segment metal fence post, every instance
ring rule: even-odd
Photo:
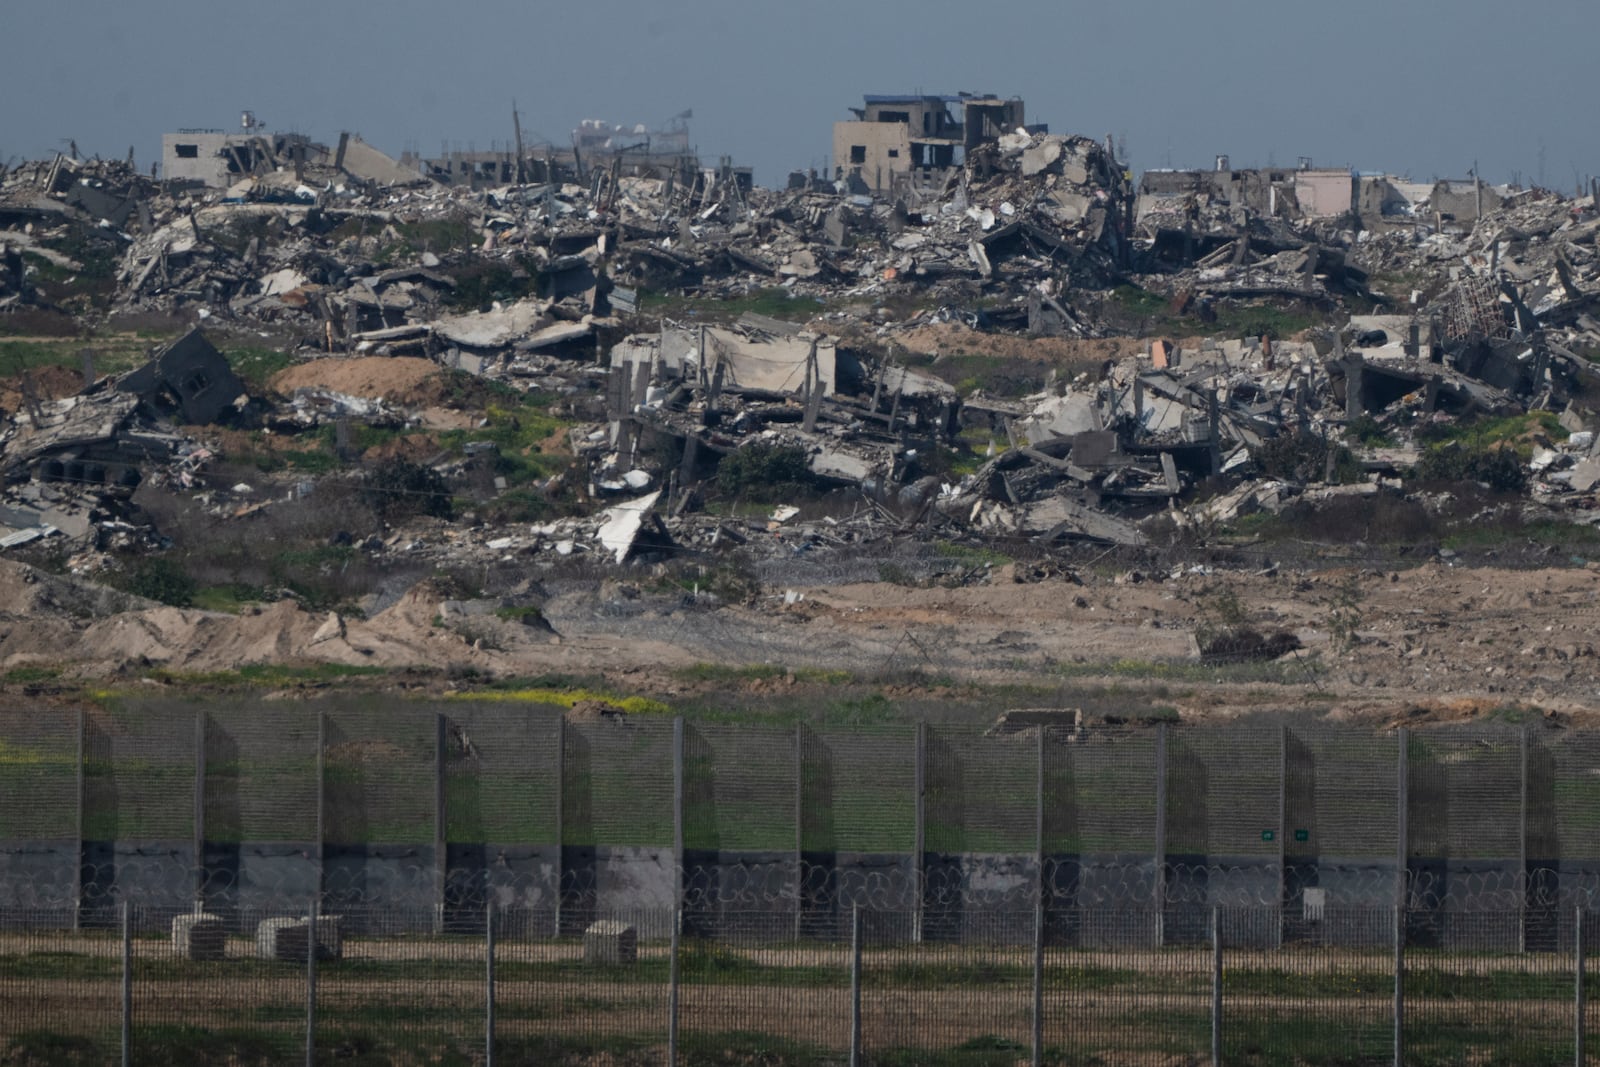
[[[495,1034],[496,1030],[495,1011],[495,912],[492,892],[486,892],[485,911],[486,989],[485,1014],[485,1067],[493,1067],[495,1056]]]
[[[1520,767],[1519,854],[1516,884],[1519,888],[1518,923],[1518,952],[1527,952],[1528,888],[1527,864],[1529,749],[1529,730],[1524,726],[1519,732],[1520,752]]]
[[[804,725],[797,723],[795,727],[793,757],[795,780],[794,803],[794,879],[795,891],[794,938],[797,942],[802,935],[805,894],[804,841],[804,798],[805,794]]]
[[[1394,946],[1393,1035],[1393,1067],[1404,1067],[1404,977],[1405,909],[1397,904],[1394,910],[1394,927],[1393,932]]]
[[[86,709],[79,707],[76,726],[76,821],[75,825],[76,853],[74,868],[75,887],[73,917],[73,930],[80,930],[84,896],[85,832],[86,801],[85,784],[86,736]]]
[[[128,1067],[131,1063],[132,1018],[132,959],[131,906],[125,898],[121,903],[121,942],[120,1039],[122,1067]]]
[[[560,938],[562,928],[562,908],[565,892],[564,822],[566,715],[563,711],[556,717],[557,729],[555,750],[554,787],[555,849],[554,921],[553,938]]]
[[[1042,723],[1038,728],[1036,754],[1035,860],[1036,864],[1034,942],[1033,948],[1031,1061],[1032,1067],[1041,1067],[1043,1043],[1043,976],[1046,886],[1045,857],[1045,740],[1046,728]]]
[[[1043,995],[1045,916],[1044,904],[1042,896],[1036,902],[1033,952],[1031,1061],[1032,1067],[1041,1067],[1043,1048]]]
[[[1287,841],[1290,831],[1288,824],[1287,797],[1287,726],[1281,722],[1279,726],[1278,767],[1279,772],[1278,793],[1278,868],[1277,921],[1275,925],[1274,947],[1282,949],[1284,937],[1284,922],[1288,912]]]
[[[317,713],[316,798],[316,831],[315,856],[317,887],[316,896],[320,900],[325,890],[326,790],[325,767],[327,714],[320,709]]]
[[[315,1067],[316,998],[317,968],[316,964],[318,932],[319,900],[314,896],[309,903],[308,915],[306,971],[306,1028],[304,1060],[306,1067]]]
[[[1165,862],[1167,789],[1166,776],[1167,750],[1167,723],[1157,724],[1155,748],[1155,801],[1153,903],[1155,926],[1155,942],[1158,948],[1164,946],[1164,919],[1166,866]]]
[[[684,805],[685,783],[684,750],[684,719],[680,716],[674,719],[672,758],[673,762],[673,854],[676,871],[675,877],[674,908],[681,909],[684,898],[684,881],[686,874],[684,867]]]
[[[433,845],[434,849],[434,932],[441,935],[444,931],[444,918],[447,871],[446,815],[447,721],[444,714],[435,714],[435,772]]]
[[[861,991],[862,947],[862,913],[859,905],[854,905],[852,911],[851,968],[850,972],[851,994],[850,1045],[849,1067],[862,1067],[862,1014]]]
[[[1401,726],[1397,731],[1396,803],[1396,843],[1395,908],[1403,908],[1406,902],[1408,875],[1408,730]]]
[[[926,832],[925,815],[927,728],[926,723],[920,721],[916,724],[914,739],[914,803],[913,870],[915,901],[912,936],[913,943],[922,942],[923,913],[925,900],[925,848]]]
[[[682,908],[675,908],[673,915],[671,934],[669,967],[668,1028],[668,1046],[667,1067],[676,1067],[678,1059],[680,1001],[680,954],[682,919]]]
[[[1586,1067],[1586,999],[1585,982],[1586,962],[1585,957],[1584,908],[1581,903],[1575,910],[1574,940],[1575,956],[1575,1053],[1574,1062],[1577,1067]]]
[[[1214,907],[1212,913],[1212,988],[1210,1020],[1211,1028],[1211,1067],[1220,1067],[1222,1060],[1223,990],[1222,985],[1223,967],[1222,940],[1219,908]]]
[[[194,859],[194,910],[198,913],[204,911],[206,865],[204,851],[205,827],[206,735],[206,713],[202,710],[196,712],[194,761],[195,769],[193,808],[192,843]]]

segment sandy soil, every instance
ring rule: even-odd
[[[1189,576],[1159,580],[1123,576],[1017,584],[999,567],[987,585],[920,589],[879,582],[800,588],[803,598],[789,605],[780,587],[751,606],[689,609],[665,596],[626,616],[603,608],[604,590],[581,589],[552,597],[543,609],[556,634],[486,616],[463,628],[436,625],[444,593],[425,582],[368,620],[308,612],[287,600],[233,616],[156,605],[0,560],[0,669],[48,662],[89,678],[144,664],[199,672],[279,661],[475,669],[504,673],[606,673],[635,690],[674,693],[670,669],[696,663],[768,663],[870,672],[916,668],[962,681],[1038,684],[1071,665],[1074,680],[1102,673],[1127,687],[1160,686],[1162,700],[1187,717],[1215,717],[1304,704],[1337,719],[1403,721],[1476,718],[1506,705],[1534,706],[1551,718],[1600,722],[1600,663],[1596,657],[1600,572],[1587,569],[1509,571],[1428,565],[1404,572]],[[1292,630],[1306,646],[1299,656],[1322,664],[1315,681],[1297,682],[1292,663],[1282,673],[1292,684],[1269,684],[1258,675],[1190,670],[1178,681],[1141,677],[1139,663],[1193,663],[1193,631],[1229,593],[1251,627]],[[1342,650],[1329,635],[1329,616],[1354,581],[1357,644]]]
[[[321,388],[359,397],[406,402],[411,394],[424,380],[440,373],[439,364],[425,358],[377,356],[311,360],[280,372],[271,379],[271,387],[288,395],[301,388]]]

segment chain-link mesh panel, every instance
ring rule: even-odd
[[[195,804],[195,769],[198,743],[197,706],[145,705],[136,703],[109,709],[99,708],[89,713],[85,741],[85,801],[84,834],[85,840],[134,842],[189,840],[193,835]]]
[[[559,709],[464,703],[446,708],[445,765],[445,838],[450,843],[537,844],[555,845],[559,820],[562,719]]]
[[[861,972],[863,1053],[867,1062],[922,1062],[930,1058],[982,1051],[1025,1057],[1031,1041],[1032,997],[1031,933],[1035,914],[1029,913],[991,913],[969,924],[964,942],[912,946],[871,931],[899,929],[902,925],[875,914],[866,924]]]
[[[1415,731],[1408,735],[1408,820],[1409,850],[1411,855],[1466,860],[1515,860],[1519,856],[1523,806],[1523,736],[1518,730],[1475,727]]]
[[[1044,785],[1044,870],[1041,875],[1053,926],[1067,944],[1103,936],[1119,941],[1128,936],[1145,942],[1154,936],[1154,921],[1147,916],[1129,923],[1119,920],[1085,929],[1070,909],[1078,905],[1093,908],[1140,908],[1154,900],[1159,884],[1159,768],[1161,732],[1113,727],[1094,729],[1046,729]]]
[[[1232,725],[1212,728],[1172,729],[1168,730],[1166,837],[1168,856],[1250,856],[1276,860],[1280,850],[1280,760],[1282,731],[1276,726]]]
[[[565,766],[563,820],[564,843],[579,845],[672,846],[674,834],[674,723],[671,719],[638,717],[628,718],[605,716],[568,722],[565,733]]]
[[[1391,1058],[1393,1027],[1393,947],[1380,939],[1370,948],[1351,947],[1322,938],[1331,928],[1319,925],[1301,940],[1280,947],[1277,943],[1282,918],[1277,908],[1223,908],[1216,914],[1223,936],[1221,1051],[1224,1063],[1383,1063]],[[1392,934],[1392,909],[1368,909],[1354,923]]]
[[[635,909],[616,912],[601,929],[557,941],[530,937],[518,931],[548,926],[548,920],[511,911],[497,919],[506,932],[496,945],[496,1062],[527,1064],[590,1062],[665,1063],[669,1024],[670,934],[673,915],[670,910]]]
[[[437,716],[429,711],[408,707],[328,707],[324,713],[324,841],[344,845],[414,845],[433,842],[435,835]]]
[[[685,850],[773,852],[792,853],[797,847],[797,782],[799,770],[799,735],[795,729],[704,722],[685,726],[684,841]]]
[[[1315,857],[1394,862],[1398,824],[1398,748],[1396,735],[1379,735],[1345,727],[1299,722],[1288,725],[1285,740],[1285,803],[1284,852],[1291,858]]]
[[[1492,912],[1463,914],[1428,911],[1407,914],[1404,989],[1407,1063],[1572,1063],[1573,1003],[1572,957],[1549,953],[1515,953],[1513,932],[1521,917],[1519,913]]]
[[[0,908],[0,1060],[15,1063],[116,1063],[118,1058],[120,1022],[121,937],[108,931],[73,931],[74,909],[6,908]]]
[[[0,802],[0,841],[71,839],[78,835],[78,712],[45,707],[12,707],[0,709],[0,797],[7,798]]]
[[[933,853],[1008,853],[1028,855],[1037,848],[1038,730],[990,736],[979,726],[941,724],[927,728],[925,787],[926,849]]]
[[[909,853],[913,849],[916,827],[916,727],[903,724],[888,724],[869,727],[820,727],[807,732],[803,770],[802,841],[804,852]]]
[[[364,1053],[388,1063],[402,1055],[413,1062],[468,1063],[480,1060],[485,1042],[486,946],[481,923],[472,934],[423,932],[402,917],[365,909],[317,919],[316,939],[318,951],[315,1042],[321,1056],[335,1063]],[[291,963],[297,971],[305,968],[303,952]],[[303,933],[292,946],[304,945],[307,939]]]
[[[1560,857],[1567,860],[1590,861],[1585,865],[1591,870],[1600,869],[1600,790],[1600,732],[1566,732],[1540,735],[1530,753],[1530,838],[1527,853],[1532,860]]]
[[[1050,728],[1046,734],[1044,801],[1046,854],[1153,856],[1157,846],[1158,732],[1113,727],[1075,730]]]
[[[203,829],[207,842],[315,842],[317,833],[319,724],[317,711],[311,708],[283,708],[260,702],[214,706],[206,712],[205,735]]]
[[[684,937],[679,950],[679,1061],[688,1064],[738,1062],[842,1062],[849,1048],[851,1010],[849,945],[770,937],[759,916],[753,925],[732,914],[727,925],[715,939]]]
[[[1414,907],[1459,910],[1467,900],[1484,900],[1488,906],[1505,909],[1522,907],[1526,899],[1526,876],[1521,852],[1526,800],[1523,789],[1527,737],[1519,730],[1476,726],[1444,728],[1408,734],[1408,800],[1409,904]],[[1515,929],[1503,932],[1505,944],[1519,944],[1521,933]]]
[[[1048,1063],[1198,1063],[1208,1050],[1210,953],[1189,948],[1153,948],[1129,928],[1127,911],[1087,909],[1075,917],[1079,927],[1094,934],[1080,947],[1046,939],[1042,989],[1044,1060]]]

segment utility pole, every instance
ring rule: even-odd
[[[515,101],[513,99],[513,119],[516,157],[515,172],[515,180],[520,185],[525,183],[526,179],[524,168],[523,145],[520,127],[520,120]]]

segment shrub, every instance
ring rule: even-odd
[[[393,459],[378,466],[368,476],[364,495],[369,505],[382,521],[389,522],[415,515],[426,515],[449,519],[452,514],[452,499],[444,477],[430,467],[401,459]]]
[[[718,467],[717,484],[722,493],[761,502],[774,502],[810,491],[817,484],[810,470],[808,453],[802,447],[756,443],[744,447],[724,457]]]
[[[139,564],[128,576],[125,587],[129,593],[176,607],[187,607],[191,605],[198,590],[197,582],[183,568],[168,557],[154,557]]]
[[[1327,480],[1340,484],[1349,484],[1362,481],[1362,472],[1359,464],[1348,449],[1315,435],[1303,432],[1283,435],[1264,442],[1254,453],[1255,460],[1266,476],[1302,484]],[[1330,458],[1333,470],[1328,478]]]
[[[1504,493],[1521,493],[1527,486],[1527,476],[1520,457],[1509,447],[1466,447],[1453,443],[1429,449],[1415,467],[1416,476],[1425,481],[1452,482],[1466,481],[1483,483],[1493,491]]]

